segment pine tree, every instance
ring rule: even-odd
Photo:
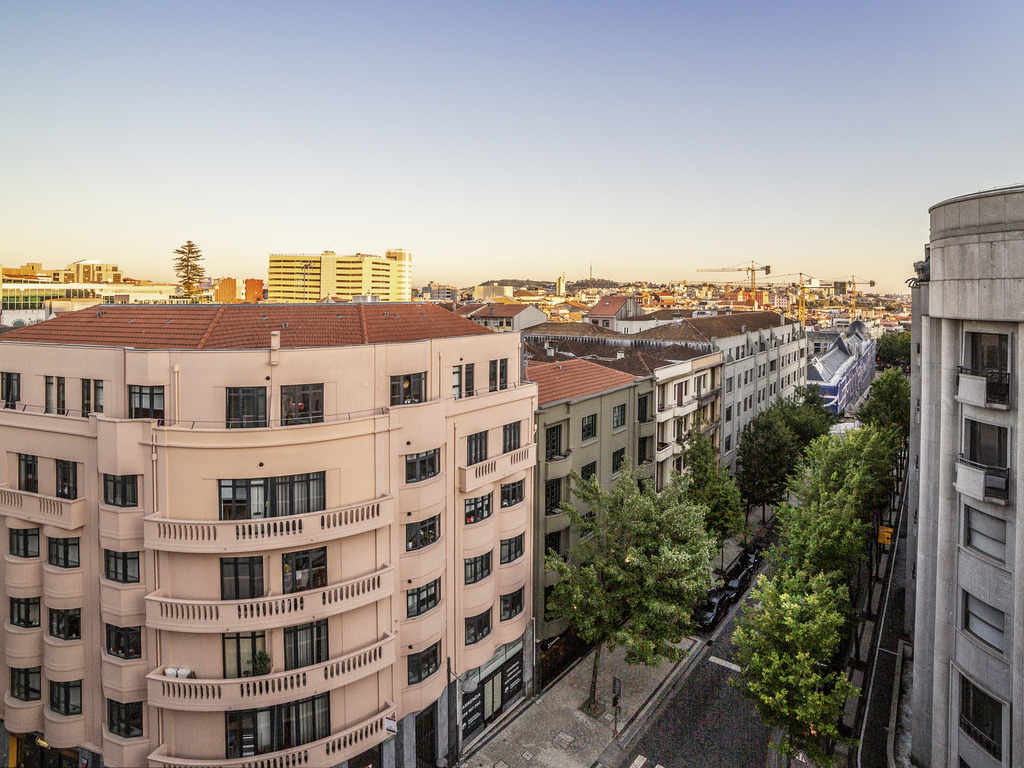
[[[175,273],[186,296],[191,297],[197,293],[199,284],[205,276],[205,269],[200,262],[203,260],[202,251],[189,239],[185,244],[174,251],[175,256],[174,263]]]

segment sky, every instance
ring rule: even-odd
[[[409,2],[12,2],[0,4],[0,262],[13,267],[33,260],[56,268],[86,257],[120,264],[128,276],[170,281],[172,251],[190,238],[203,250],[208,275],[266,278],[269,253],[376,253],[399,248],[413,253],[413,284],[436,281],[464,286],[499,278],[603,277],[618,280],[743,280],[743,273],[698,274],[698,268],[725,268],[752,261],[771,266],[772,281],[800,272],[822,279],[876,280],[879,292],[901,291],[928,239],[928,207],[949,197],[1024,181],[1024,68],[1020,56],[1024,6],[1019,0],[810,2]]]

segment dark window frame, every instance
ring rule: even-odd
[[[262,428],[268,426],[268,399],[266,386],[247,386],[243,387],[225,387],[225,421],[227,429],[246,428]]]
[[[48,706],[49,710],[63,716],[73,716],[82,714],[82,680],[66,681],[59,681],[49,680],[49,699]]]
[[[281,426],[304,424],[319,423],[324,422],[324,383],[319,383],[283,385],[280,388]]]
[[[466,498],[464,504],[465,523],[468,525],[478,523],[491,517],[493,513],[493,491],[478,497]]]
[[[517,421],[504,425],[502,439],[503,453],[508,453],[512,451],[517,450],[521,447],[521,422]]]
[[[258,599],[265,595],[265,584],[264,575],[265,569],[264,558],[260,556],[244,556],[238,557],[220,558],[221,599],[230,601]]]
[[[613,405],[612,412],[612,428],[617,429],[626,426],[626,403]]]
[[[41,610],[39,597],[19,598],[11,597],[9,608],[10,624],[22,628],[40,628],[40,618]]]
[[[50,637],[66,641],[82,640],[81,631],[81,608],[62,609],[48,608],[48,633]]]
[[[488,456],[488,431],[484,430],[467,436],[467,466],[472,466],[487,460]]]
[[[612,473],[614,474],[620,472],[625,460],[625,448],[621,448],[614,451],[611,456]]]
[[[546,480],[544,491],[545,491],[544,506],[545,514],[549,515],[558,513],[562,502],[564,482],[562,478],[557,478]]]
[[[435,477],[440,474],[440,449],[435,448],[430,450],[414,454],[405,455],[405,484],[417,483]]]
[[[521,533],[517,535],[500,541],[500,551],[499,564],[505,564],[510,563],[524,556],[525,533]]]
[[[598,435],[597,413],[585,415],[581,419],[581,441],[585,442],[591,440],[596,439]]]
[[[521,587],[514,592],[500,596],[500,606],[499,621],[505,621],[510,620],[523,612],[524,608],[524,587]]]
[[[465,619],[465,646],[473,645],[481,641],[491,634],[493,627],[491,619],[492,610],[489,607],[485,612]]]
[[[40,536],[40,528],[9,528],[9,553],[13,556],[21,558],[36,558],[40,556],[39,542]]]
[[[976,685],[968,678],[961,673],[959,725],[975,743],[999,761],[1002,757],[1003,723],[1003,703]]]
[[[230,759],[244,757],[296,747],[327,738],[330,733],[330,693],[326,692],[311,697],[278,705],[256,709],[230,711],[225,713],[225,758]],[[269,742],[259,743],[260,730],[256,726],[256,721],[265,715],[270,724]]]
[[[144,726],[144,719],[143,712],[145,701],[122,703],[114,699],[107,699],[107,727],[111,733],[122,738],[137,738],[143,736]]]
[[[38,493],[38,482],[39,478],[38,463],[38,456],[26,454],[19,454],[18,465],[19,490],[32,493]]]
[[[56,473],[56,497],[71,500],[78,498],[78,486],[77,463],[73,461],[58,459],[55,461]]]
[[[432,544],[440,539],[440,514],[422,521],[406,524],[406,551],[416,551]]]
[[[67,569],[79,568],[81,564],[80,537],[59,538],[47,537],[47,564],[57,567]]]
[[[261,651],[266,652],[266,632],[261,630],[253,631],[222,633],[222,648],[224,679],[237,679],[252,676],[252,661],[257,653]]]
[[[407,374],[396,375],[390,376],[390,406],[427,402],[426,371]]]
[[[293,670],[308,667],[327,662],[329,658],[329,644],[328,623],[326,619],[320,620],[284,628],[285,670]]]
[[[422,682],[437,672],[440,667],[440,651],[441,641],[439,640],[431,646],[417,653],[410,653],[407,658],[408,685],[414,685]]]
[[[243,520],[285,517],[323,511],[326,507],[326,473],[321,471],[293,475],[257,478],[219,479],[220,520]]]
[[[510,483],[500,485],[501,503],[501,508],[506,508],[511,507],[523,502],[525,499],[525,480],[521,480]]]
[[[41,697],[41,667],[20,668],[10,667],[10,693],[12,698],[22,701],[39,701]]]
[[[464,584],[467,585],[478,583],[491,576],[493,572],[493,551],[488,551],[477,556],[464,559]]]
[[[0,372],[0,398],[3,402],[3,408],[8,409],[15,409],[21,398],[20,373],[16,372]]]
[[[596,477],[598,472],[596,460],[595,462],[590,462],[582,467],[580,473],[581,479],[585,481]]]
[[[139,551],[121,551],[104,549],[104,575],[108,580],[119,583],[140,583],[141,577],[141,557]],[[134,562],[134,574],[131,570]]]
[[[163,425],[165,416],[164,385],[153,386],[145,385],[129,385],[129,419],[141,419],[146,418],[156,419],[159,425]]]
[[[433,581],[415,588],[410,588],[406,591],[407,607],[407,619],[415,618],[422,615],[437,606],[440,602],[441,578],[439,577]]]
[[[105,505],[125,508],[138,507],[138,475],[116,475],[104,474],[103,502]]]
[[[292,594],[327,587],[327,556],[326,547],[317,547],[282,554],[282,594]],[[298,580],[297,575],[307,571],[309,573]]]

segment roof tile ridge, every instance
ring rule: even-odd
[[[220,304],[215,315],[211,320],[206,330],[195,347],[198,349],[204,349],[205,345],[213,331],[214,327],[219,321],[227,305],[225,304]]]
[[[682,318],[680,322],[681,324],[685,323],[687,325],[695,332],[706,340],[710,341],[710,337],[705,333],[701,331],[699,327],[693,324],[692,318]]]
[[[360,329],[362,335],[360,344],[369,344],[369,336],[366,325],[365,315],[364,312],[365,306],[362,302],[356,304],[358,313]]]

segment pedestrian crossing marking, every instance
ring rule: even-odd
[[[641,755],[638,755],[629,768],[644,768],[649,765],[653,768],[665,768],[660,764],[651,764],[647,758]]]
[[[741,668],[737,665],[724,659],[709,655],[708,660],[719,665],[736,672],[742,672]]]

